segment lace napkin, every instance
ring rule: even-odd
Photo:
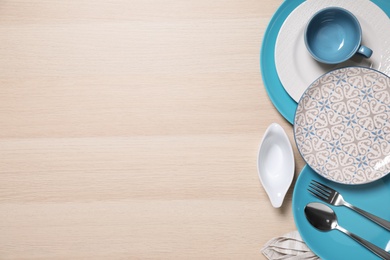
[[[320,258],[313,253],[306,245],[297,231],[293,231],[282,236],[274,238],[270,240],[265,244],[261,250],[262,253],[270,260],[319,260]]]

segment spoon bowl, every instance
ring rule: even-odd
[[[259,178],[270,200],[273,207],[278,208],[282,205],[285,196],[292,182],[294,174],[295,165],[293,152],[291,144],[283,128],[278,123],[272,123],[267,129],[264,135],[259,148],[257,165]]]
[[[360,237],[350,232],[342,227],[338,224],[337,217],[334,211],[328,206],[324,204],[313,202],[315,203],[310,203],[304,208],[305,215],[310,224],[318,230],[327,232],[335,229],[347,235],[362,245],[375,254],[384,259],[390,260],[390,253],[389,253],[375,245]]]
[[[335,213],[331,208],[324,204],[320,203],[309,203],[305,208],[305,215],[310,224],[321,231],[329,231],[333,229],[337,228],[338,223],[337,222],[337,217]]]

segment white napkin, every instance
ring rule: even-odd
[[[306,245],[297,231],[293,231],[282,236],[274,238],[270,240],[265,244],[261,250],[262,253],[270,260],[316,260],[321,259],[313,253]]]

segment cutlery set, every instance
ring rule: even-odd
[[[359,208],[352,205],[344,200],[341,194],[335,190],[329,187],[314,180],[313,179],[308,189],[308,190],[312,195],[321,200],[331,205],[338,206],[345,206],[351,209],[381,226],[386,229],[390,231],[390,222],[378,217]]]
[[[329,207],[322,203],[312,202],[307,204],[304,210],[306,217],[310,224],[319,230],[322,231],[338,230],[347,235],[359,243],[378,256],[386,260],[390,260],[390,253],[366,240],[345,229],[338,224],[336,213]],[[365,211],[354,206],[345,201],[340,193],[330,187],[313,179],[308,187],[308,192],[325,203],[335,206],[345,206],[351,209],[374,222],[386,229],[390,232],[390,222]]]
[[[386,260],[390,260],[390,253],[389,253],[375,245],[364,239],[358,236],[342,227],[338,224],[337,217],[334,211],[329,207],[324,204],[320,203],[309,203],[304,209],[306,217],[311,224],[316,228],[321,231],[325,231],[338,230],[343,233],[350,237],[362,245],[375,254],[382,258]]]

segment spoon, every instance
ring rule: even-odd
[[[293,151],[289,140],[283,128],[278,123],[273,123],[267,128],[260,145],[257,164],[259,178],[270,200],[273,207],[278,208],[282,205],[284,198],[293,179],[295,167]]]
[[[309,203],[304,210],[306,217],[310,224],[316,228],[321,231],[328,231],[336,229],[349,236],[362,245],[378,256],[386,260],[390,260],[390,253],[389,253],[375,245],[360,237],[348,231],[342,227],[338,225],[337,218],[336,214],[331,208],[324,204],[320,203]]]

